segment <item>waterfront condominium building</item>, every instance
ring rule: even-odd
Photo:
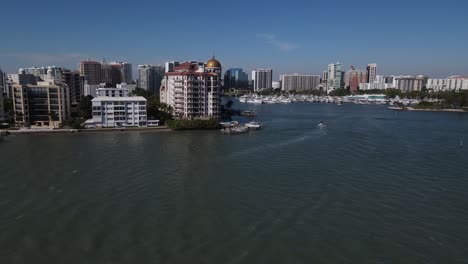
[[[221,83],[221,75],[222,67],[220,62],[213,57],[203,67],[199,67],[198,63],[188,62],[183,63],[176,67],[170,72],[165,73],[165,77],[161,85],[160,97],[160,101],[172,107],[176,117],[181,119],[206,118],[216,118],[220,116],[221,101],[220,97]]]
[[[225,72],[224,77],[224,88],[227,89],[235,88],[238,89],[248,89],[249,85],[248,74],[244,72],[241,68],[230,68]]]
[[[328,67],[328,79],[327,90],[328,92],[336,89],[340,89],[343,88],[344,84],[343,79],[344,81],[344,74],[341,63],[338,63],[334,64],[329,64]]]
[[[263,90],[268,90],[272,89],[272,79],[273,73],[272,69],[258,69],[253,71],[252,72],[252,78],[254,91],[257,92]]]
[[[374,64],[368,64],[367,69],[367,83],[374,83],[376,79],[377,73],[377,64],[373,63]]]
[[[300,75],[296,73],[297,74],[289,75],[281,75],[280,77],[281,85],[281,89],[284,91],[301,91],[317,89],[320,83],[320,76],[318,75]]]
[[[92,119],[85,122],[85,127],[89,128],[112,127],[142,127],[147,126],[147,112],[146,108],[147,100],[143,97],[139,96],[131,97],[114,97],[100,96],[92,99]]]
[[[32,84],[24,85],[19,84],[13,85],[13,106],[15,114],[15,118],[16,122],[21,123],[27,126],[50,127],[57,127],[63,124],[70,116],[70,110],[69,89],[64,83],[44,82],[39,82],[35,85]]]
[[[83,96],[85,81],[85,77],[80,75],[79,71],[63,70],[62,75],[62,80],[68,87],[70,95],[70,102],[72,105],[76,105],[81,102],[81,97]]]
[[[351,65],[351,69],[346,72],[344,79],[345,84],[345,88],[348,89],[353,92],[357,91],[361,83],[367,83],[368,78],[367,75],[367,71],[363,70],[357,70],[353,67]]]
[[[80,62],[79,67],[80,74],[86,78],[87,83],[91,85],[95,85],[100,84],[102,79],[101,76],[102,75],[101,68],[101,63],[95,61],[88,60]]]
[[[420,91],[426,86],[428,79],[428,77],[420,75],[415,77],[411,76],[398,76],[394,77],[393,82],[393,87],[400,90],[405,92],[410,91]]]
[[[452,76],[445,79],[428,79],[427,84],[427,89],[434,91],[455,91],[468,90],[468,75],[467,77],[459,76]]]
[[[153,93],[158,93],[160,88],[162,79],[164,75],[164,67],[160,66],[146,65],[139,65],[138,68],[138,87],[145,90],[149,91]]]

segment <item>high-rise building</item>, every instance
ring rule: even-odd
[[[366,83],[368,79],[366,70],[357,70],[352,66],[351,65],[351,69],[347,71],[344,78],[345,88],[348,89],[353,92],[357,91],[361,83]]]
[[[272,89],[272,79],[273,73],[272,69],[258,69],[253,71],[252,70],[252,75],[253,87],[255,92],[263,90],[268,90]]]
[[[377,64],[373,63],[374,64],[368,64],[367,69],[367,77],[368,75],[367,83],[374,83],[377,75]]]
[[[428,79],[428,77],[421,75],[415,77],[411,76],[395,76],[393,80],[393,87],[400,90],[405,92],[410,91],[420,91],[426,86]]]
[[[281,88],[283,91],[299,91],[312,90],[317,89],[320,83],[320,76],[318,75],[300,75],[296,73],[297,74],[289,75],[282,75],[280,76]]]
[[[123,82],[122,77],[122,65],[118,63],[112,63],[110,64],[111,68],[111,85],[114,86]]]
[[[172,62],[166,62],[165,65],[165,73],[170,72],[172,72],[175,66],[176,67],[180,65],[180,63],[175,61],[174,61]]]
[[[76,105],[81,102],[81,98],[83,95],[84,97],[83,92],[85,81],[85,77],[80,75],[79,71],[63,70],[62,75],[62,79],[63,81],[68,87],[70,95],[70,102],[72,105]]]
[[[328,71],[323,71],[321,81],[321,83],[325,83],[325,85],[328,81]]]
[[[248,74],[244,72],[241,68],[230,68],[225,72],[224,77],[224,88],[228,89],[232,88],[241,89],[248,89],[249,85]]]
[[[427,84],[427,88],[428,90],[439,91],[453,91],[468,90],[468,76],[464,77],[465,76],[452,76],[445,79],[428,79]]]
[[[100,83],[105,83],[109,85],[112,85],[112,80],[113,82],[112,75],[112,66],[109,64],[104,60],[103,61],[101,64],[101,78]],[[120,79],[120,75],[118,73],[116,77]],[[119,71],[120,73],[120,69],[119,67]]]
[[[132,64],[127,62],[121,62],[120,61],[122,78],[121,77],[122,82],[128,84],[132,84],[133,81]]]
[[[101,77],[102,73],[101,68],[101,63],[96,61],[86,60],[88,61],[84,61],[80,62],[79,67],[80,74],[86,78],[87,83],[91,85],[95,85],[100,84],[102,79]]]
[[[26,85],[21,85],[17,84],[13,85],[13,106],[15,114],[15,121],[27,126],[52,127],[57,127],[63,124],[70,116],[69,88],[63,83],[43,82],[39,82],[35,85],[30,84]]]
[[[221,105],[220,93],[221,87],[221,75],[222,67],[220,62],[213,57],[203,67],[199,67],[198,63],[188,62],[183,63],[176,67],[170,72],[165,72],[165,77],[161,86],[160,97],[160,101],[167,104],[173,108],[175,116],[182,119],[219,117]]]
[[[344,84],[344,74],[341,63],[338,63],[334,64],[329,64],[328,67],[328,79],[327,90],[329,91],[343,88]]]
[[[162,79],[164,75],[164,69],[162,66],[144,65],[139,65],[138,72],[138,87],[145,90],[150,91],[154,93],[158,93],[160,88]]]

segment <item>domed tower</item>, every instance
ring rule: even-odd
[[[217,61],[213,55],[212,59],[208,60],[208,61],[206,65],[206,70],[207,72],[216,73],[220,75],[221,73],[222,68],[221,64],[218,60]]]
[[[221,79],[221,75],[222,67],[220,62],[213,57],[207,63],[205,68],[205,72],[207,75],[205,83],[207,95],[206,93],[207,114],[206,116],[213,118],[218,118],[220,115],[221,103],[220,92],[222,85]]]

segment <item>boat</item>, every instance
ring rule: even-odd
[[[263,102],[264,101],[260,98],[251,98],[247,99],[246,103],[258,104],[262,104]]]
[[[240,115],[242,116],[249,117],[253,117],[255,116],[255,112],[252,110],[244,110],[246,111],[242,111]]]
[[[244,126],[250,129],[259,129],[263,126],[262,125],[261,123],[252,121],[253,122],[251,122],[244,124]]]
[[[243,103],[247,103],[247,101],[249,98],[249,96],[244,96],[246,95],[239,97],[239,102]]]

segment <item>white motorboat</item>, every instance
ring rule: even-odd
[[[246,103],[249,98],[249,97],[244,95],[244,96],[239,97],[239,102],[244,103]]]
[[[253,122],[251,122],[244,124],[244,126],[249,128],[252,129],[260,129],[262,126],[262,124],[257,122],[251,121]]]
[[[251,99],[247,99],[246,103],[258,104],[262,104],[263,102],[264,101],[260,98],[249,98]]]

